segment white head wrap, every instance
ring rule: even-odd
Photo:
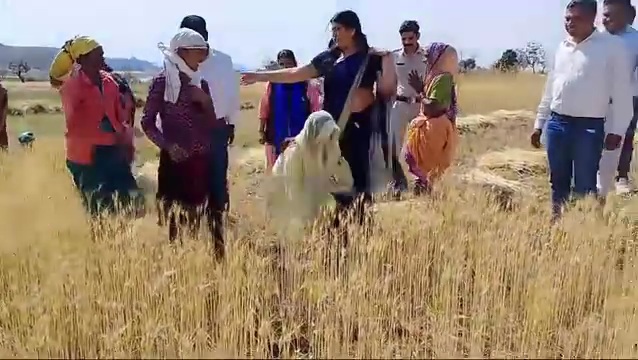
[[[168,102],[175,103],[178,99],[181,86],[181,81],[178,73],[183,72],[191,78],[191,83],[197,86],[200,86],[199,76],[198,73],[189,68],[182,58],[177,55],[177,49],[208,49],[208,43],[200,34],[193,30],[185,28],[183,28],[170,40],[170,46],[166,47],[163,43],[159,43],[158,47],[164,55],[164,68],[166,79],[166,86],[164,96],[164,100]]]
[[[305,156],[310,157],[306,160],[314,164],[314,168],[318,169],[320,173],[327,169],[332,169],[339,160],[341,156],[339,144],[339,136],[340,130],[337,124],[331,115],[327,111],[322,110],[311,113],[307,119],[301,132],[295,137],[295,141],[304,151]]]

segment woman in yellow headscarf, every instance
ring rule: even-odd
[[[60,87],[65,80],[69,78],[74,69],[79,69],[79,63],[76,62],[80,57],[85,56],[94,51],[97,52],[103,52],[101,45],[95,40],[86,36],[78,36],[66,42],[51,64],[49,75],[51,84],[56,88]]]
[[[103,210],[112,211],[121,206],[128,207],[134,199],[137,204],[141,199],[141,194],[131,171],[130,162],[132,139],[132,128],[128,123],[120,98],[118,84],[109,73],[103,70],[105,65],[103,48],[99,43],[90,37],[80,36],[66,42],[52,63],[49,76],[52,86],[59,89],[66,120],[66,146],[67,166],[73,177],[74,182],[80,191],[85,205],[94,216]],[[114,198],[118,199],[117,205]]]

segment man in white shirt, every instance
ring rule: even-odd
[[[410,77],[415,76],[423,80],[425,76],[426,66],[425,50],[419,45],[420,33],[420,26],[415,20],[406,20],[401,24],[399,31],[403,47],[392,51],[395,61],[398,81],[397,86],[397,95],[391,109],[389,127],[389,145],[393,178],[392,187],[395,197],[398,197],[399,193],[407,188],[407,179],[399,161],[398,157],[405,140],[406,129],[411,120],[418,116],[420,108],[420,101],[416,95],[424,89],[415,90],[410,84]]]
[[[565,16],[565,28],[569,36],[560,43],[556,51],[553,68],[548,77],[543,96],[540,102],[534,131],[531,136],[531,142],[534,147],[540,147],[540,138],[546,121],[546,145],[550,174],[553,220],[559,219],[564,205],[571,195],[572,175],[574,179],[573,193],[578,196],[596,194],[599,163],[603,149],[612,150],[619,148],[633,114],[632,94],[627,51],[620,38],[599,32],[594,25],[597,9],[596,0],[572,0],[567,6]],[[604,120],[610,106],[614,116]]]
[[[622,39],[627,49],[630,68],[628,75],[631,79],[633,91],[634,114],[627,130],[621,147],[613,151],[604,151],[600,164],[600,168],[598,180],[598,188],[600,196],[606,196],[615,181],[617,194],[626,194],[633,191],[629,179],[630,164],[632,159],[634,135],[636,130],[636,123],[638,119],[638,82],[636,78],[636,73],[638,69],[638,32],[630,26],[635,16],[635,9],[628,0],[603,0],[603,23],[605,32],[616,35]],[[615,115],[610,112],[610,116]]]
[[[215,236],[215,244],[218,251],[223,251],[223,212],[228,210],[229,196],[227,176],[228,168],[228,146],[233,143],[235,134],[235,123],[240,111],[240,97],[239,76],[234,69],[232,60],[230,56],[211,47],[209,57],[200,66],[198,72],[208,85],[218,120],[224,122],[226,126],[214,127],[211,134],[213,139],[211,152],[212,156],[210,164],[211,192],[209,200],[209,225]],[[199,32],[208,42],[208,34],[205,21],[201,16],[191,15],[183,19],[180,28],[187,28]]]
[[[606,32],[620,37],[627,47],[631,69],[630,75],[634,92],[634,115],[625,135],[622,147],[614,151],[605,151],[601,159],[598,181],[599,193],[604,196],[608,193],[615,179],[617,194],[624,194],[632,192],[633,188],[629,181],[629,174],[633,151],[633,144],[636,125],[638,118],[638,83],[636,79],[636,73],[638,66],[638,32],[630,26],[635,16],[635,9],[628,0],[605,0],[603,4],[604,8],[603,21]]]

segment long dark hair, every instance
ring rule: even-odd
[[[297,65],[297,61],[295,55],[293,51],[288,49],[282,49],[277,55],[277,60],[287,59],[291,60],[294,64],[295,68]]]
[[[344,10],[346,11],[341,11],[334,15],[330,21],[331,23],[335,23],[340,25],[346,28],[354,30],[354,35],[353,35],[355,43],[359,51],[363,51],[367,53],[369,51],[370,47],[367,40],[367,36],[363,33],[360,20],[358,16],[354,11],[350,10]],[[341,52],[341,50],[337,48],[336,40],[332,39],[330,40],[329,47],[331,50]]]

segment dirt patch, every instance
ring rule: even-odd
[[[263,167],[264,163],[264,151],[262,147],[246,147],[242,148],[234,148],[230,150],[231,152],[230,156],[233,163],[240,166],[259,166]]]
[[[31,81],[23,83],[15,81],[7,81],[2,84],[9,90],[29,91],[32,90],[50,90],[52,85],[47,81]]]
[[[243,102],[240,106],[240,110],[250,110],[255,109],[255,105],[253,103],[249,102]]]
[[[146,103],[145,100],[139,97],[135,97],[135,107],[139,109],[144,107]]]
[[[156,159],[155,161],[149,161],[139,166],[134,169],[134,175],[139,187],[147,194],[154,194],[157,190],[157,174],[159,163]]]

